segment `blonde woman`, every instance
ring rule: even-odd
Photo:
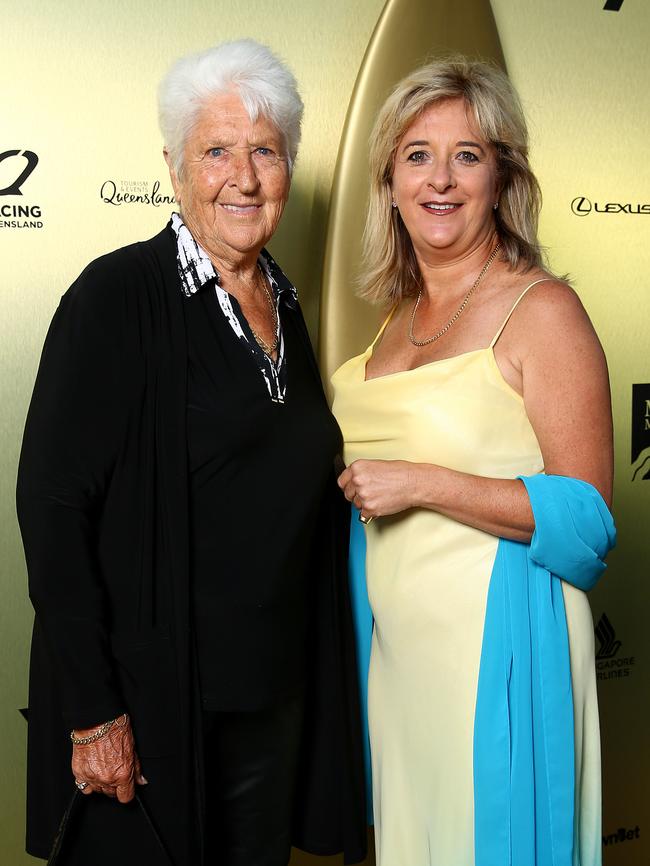
[[[338,481],[366,528],[368,593],[374,619],[369,681],[369,717],[378,859],[379,866],[501,866],[600,863],[600,768],[592,622],[585,592],[605,569],[602,561],[616,535],[608,508],[612,487],[612,431],[606,362],[599,341],[576,293],[544,267],[536,235],[540,191],[528,163],[527,132],[519,101],[504,73],[489,65],[458,58],[430,63],[402,81],[381,109],[371,141],[371,196],[366,232],[362,295],[387,309],[387,318],[372,346],[336,371],[334,411],[344,434],[346,468]]]

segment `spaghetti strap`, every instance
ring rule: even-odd
[[[534,286],[542,282],[555,279],[551,277],[541,278],[533,282],[526,287],[516,300],[497,332],[490,344],[488,348],[493,348],[497,342],[509,320],[520,302],[529,290]]]
[[[366,351],[370,351],[374,349],[375,345],[382,335],[397,308],[398,304],[395,304],[391,309],[388,314],[381,326],[374,339]]]

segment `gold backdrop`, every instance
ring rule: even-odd
[[[650,174],[644,160],[649,138],[647,41],[650,29],[650,6],[636,1],[492,0],[497,35],[486,3],[464,0],[387,0],[359,0],[292,0],[233,3],[216,0],[114,2],[109,6],[96,0],[2,0],[3,72],[0,117],[0,318],[2,434],[0,453],[0,651],[2,658],[0,720],[0,866],[19,866],[36,862],[23,853],[25,724],[16,710],[26,704],[27,655],[31,615],[12,497],[20,436],[44,334],[60,295],[91,257],[159,230],[172,208],[155,115],[155,86],[172,58],[225,39],[251,36],[267,43],[290,63],[300,82],[306,106],[303,142],[288,209],[271,249],[298,286],[312,333],[316,337],[326,237],[327,246],[321,351],[327,368],[364,344],[375,323],[370,308],[350,300],[363,212],[363,129],[370,116],[359,107],[362,98],[376,105],[394,80],[438,47],[477,51],[499,58],[499,42],[530,119],[534,163],[544,192],[542,232],[555,271],[569,272],[603,340],[610,364],[616,427],[616,512],[620,546],[610,559],[610,571],[592,598],[596,626],[604,756],[604,861],[607,866],[645,866],[650,860],[647,779],[649,774],[647,640],[641,613],[650,596],[645,582],[649,552],[650,448],[649,275]],[[346,112],[356,80],[332,203],[340,234],[327,221],[333,177]],[[339,861],[295,856],[293,866]],[[23,167],[33,168],[17,193],[14,182]],[[345,188],[355,189],[356,201],[346,203]]]

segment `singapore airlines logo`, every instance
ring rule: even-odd
[[[0,156],[0,164],[11,159],[21,158],[25,161],[17,176],[5,187],[0,190],[0,195],[22,195],[21,188],[37,166],[39,159],[36,153],[27,149],[23,151],[16,149],[4,151]]]
[[[603,613],[595,629],[595,634],[600,646],[596,656],[597,660],[612,659],[617,653],[621,646],[621,641],[616,640],[616,635],[613,627],[606,614]]]
[[[599,646],[596,656],[596,674],[598,682],[623,680],[633,675],[636,663],[634,655],[626,656],[618,655],[623,643],[617,639],[615,630],[607,615],[603,613],[595,628],[595,636],[598,642]]]

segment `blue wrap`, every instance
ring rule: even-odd
[[[535,529],[530,545],[500,540],[488,594],[478,686],[474,738],[475,866],[570,866],[573,862],[574,820],[574,772],[573,709],[569,647],[561,578],[585,591],[593,587],[605,569],[604,558],[615,543],[616,533],[611,514],[599,493],[588,483],[568,477],[540,475],[521,479],[526,486],[535,520]]]
[[[350,545],[349,552],[349,576],[351,603],[355,634],[361,709],[361,719],[363,727],[363,744],[366,781],[367,811],[368,824],[373,824],[371,762],[368,729],[368,676],[373,624],[373,618],[368,599],[366,579],[366,541],[364,525],[359,521],[359,510],[351,505]]]

